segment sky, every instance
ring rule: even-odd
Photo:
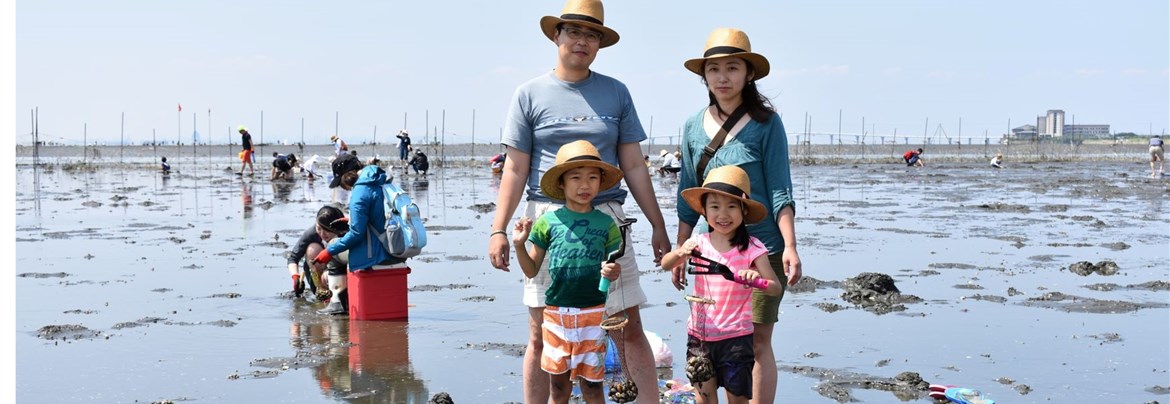
[[[190,142],[195,130],[204,142],[240,141],[233,128],[245,124],[259,141],[297,141],[306,142],[324,144],[335,130],[350,143],[385,142],[404,126],[416,137],[427,131],[450,143],[497,143],[507,107],[516,86],[555,67],[556,48],[538,29],[541,16],[561,14],[562,1],[511,0],[507,1],[96,1],[49,0],[15,2],[15,139],[20,144],[31,143],[32,109],[38,108],[41,139],[76,144],[87,139],[116,145],[123,136],[129,145],[152,140]],[[607,1],[605,23],[621,35],[620,43],[600,51],[592,70],[620,79],[629,87],[643,125],[656,143],[670,142],[688,117],[707,104],[706,92],[698,77],[683,68],[683,60],[701,56],[711,29],[736,26],[749,34],[754,50],[770,59],[772,73],[758,84],[781,113],[789,134],[805,131],[807,113],[813,132],[910,136],[937,135],[995,138],[1054,109],[1064,109],[1068,124],[1109,124],[1114,132],[1160,133],[1170,128],[1170,2],[1163,0],[1080,1],[871,1]]]

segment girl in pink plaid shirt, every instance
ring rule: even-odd
[[[696,401],[701,404],[719,401],[716,395],[719,387],[724,387],[728,403],[747,403],[752,397],[752,369],[754,365],[751,290],[745,285],[754,283],[761,286],[765,294],[776,296],[782,292],[782,286],[769,263],[767,249],[760,241],[748,234],[745,222],[757,222],[766,216],[764,205],[750,199],[750,183],[745,172],[737,166],[724,166],[711,170],[702,186],[683,190],[681,196],[695,211],[702,212],[710,231],[685,242],[662,259],[662,268],[672,269],[684,264],[695,250],[711,261],[725,265],[731,269],[734,280],[719,276],[696,276],[694,292],[697,297],[714,300],[714,304],[693,304],[688,324],[688,362],[694,356],[706,356],[714,366],[714,381],[692,381],[698,391]]]

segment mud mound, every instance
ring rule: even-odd
[[[912,303],[922,301],[917,296],[909,295],[902,295],[895,285],[893,278],[886,274],[874,273],[863,273],[855,277],[846,279],[844,283],[845,292],[840,296],[845,300],[866,310],[879,315],[897,311],[906,311],[905,303]]]
[[[1104,276],[1109,276],[1117,274],[1119,267],[1115,262],[1107,260],[1098,262],[1097,265],[1087,261],[1081,261],[1073,264],[1068,267],[1069,271],[1082,276],[1087,276],[1093,273],[1097,273]]]
[[[84,326],[73,324],[66,324],[64,325],[47,325],[38,329],[37,336],[47,340],[64,339],[62,340],[74,339],[74,340],[83,338],[90,339],[95,338],[101,335],[101,331],[91,330]]]

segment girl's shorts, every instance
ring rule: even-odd
[[[741,397],[752,398],[752,371],[755,363],[753,344],[753,336],[750,334],[718,341],[705,342],[692,335],[688,335],[687,344],[687,359],[703,355],[704,350],[714,366],[716,387],[723,387],[730,393]]]

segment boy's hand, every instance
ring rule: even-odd
[[[523,245],[528,239],[532,224],[532,220],[527,217],[521,217],[514,225],[513,237],[512,237],[514,245]]]
[[[601,272],[601,276],[612,281],[616,280],[620,277],[621,271],[621,265],[617,263],[607,263],[603,262]]]

